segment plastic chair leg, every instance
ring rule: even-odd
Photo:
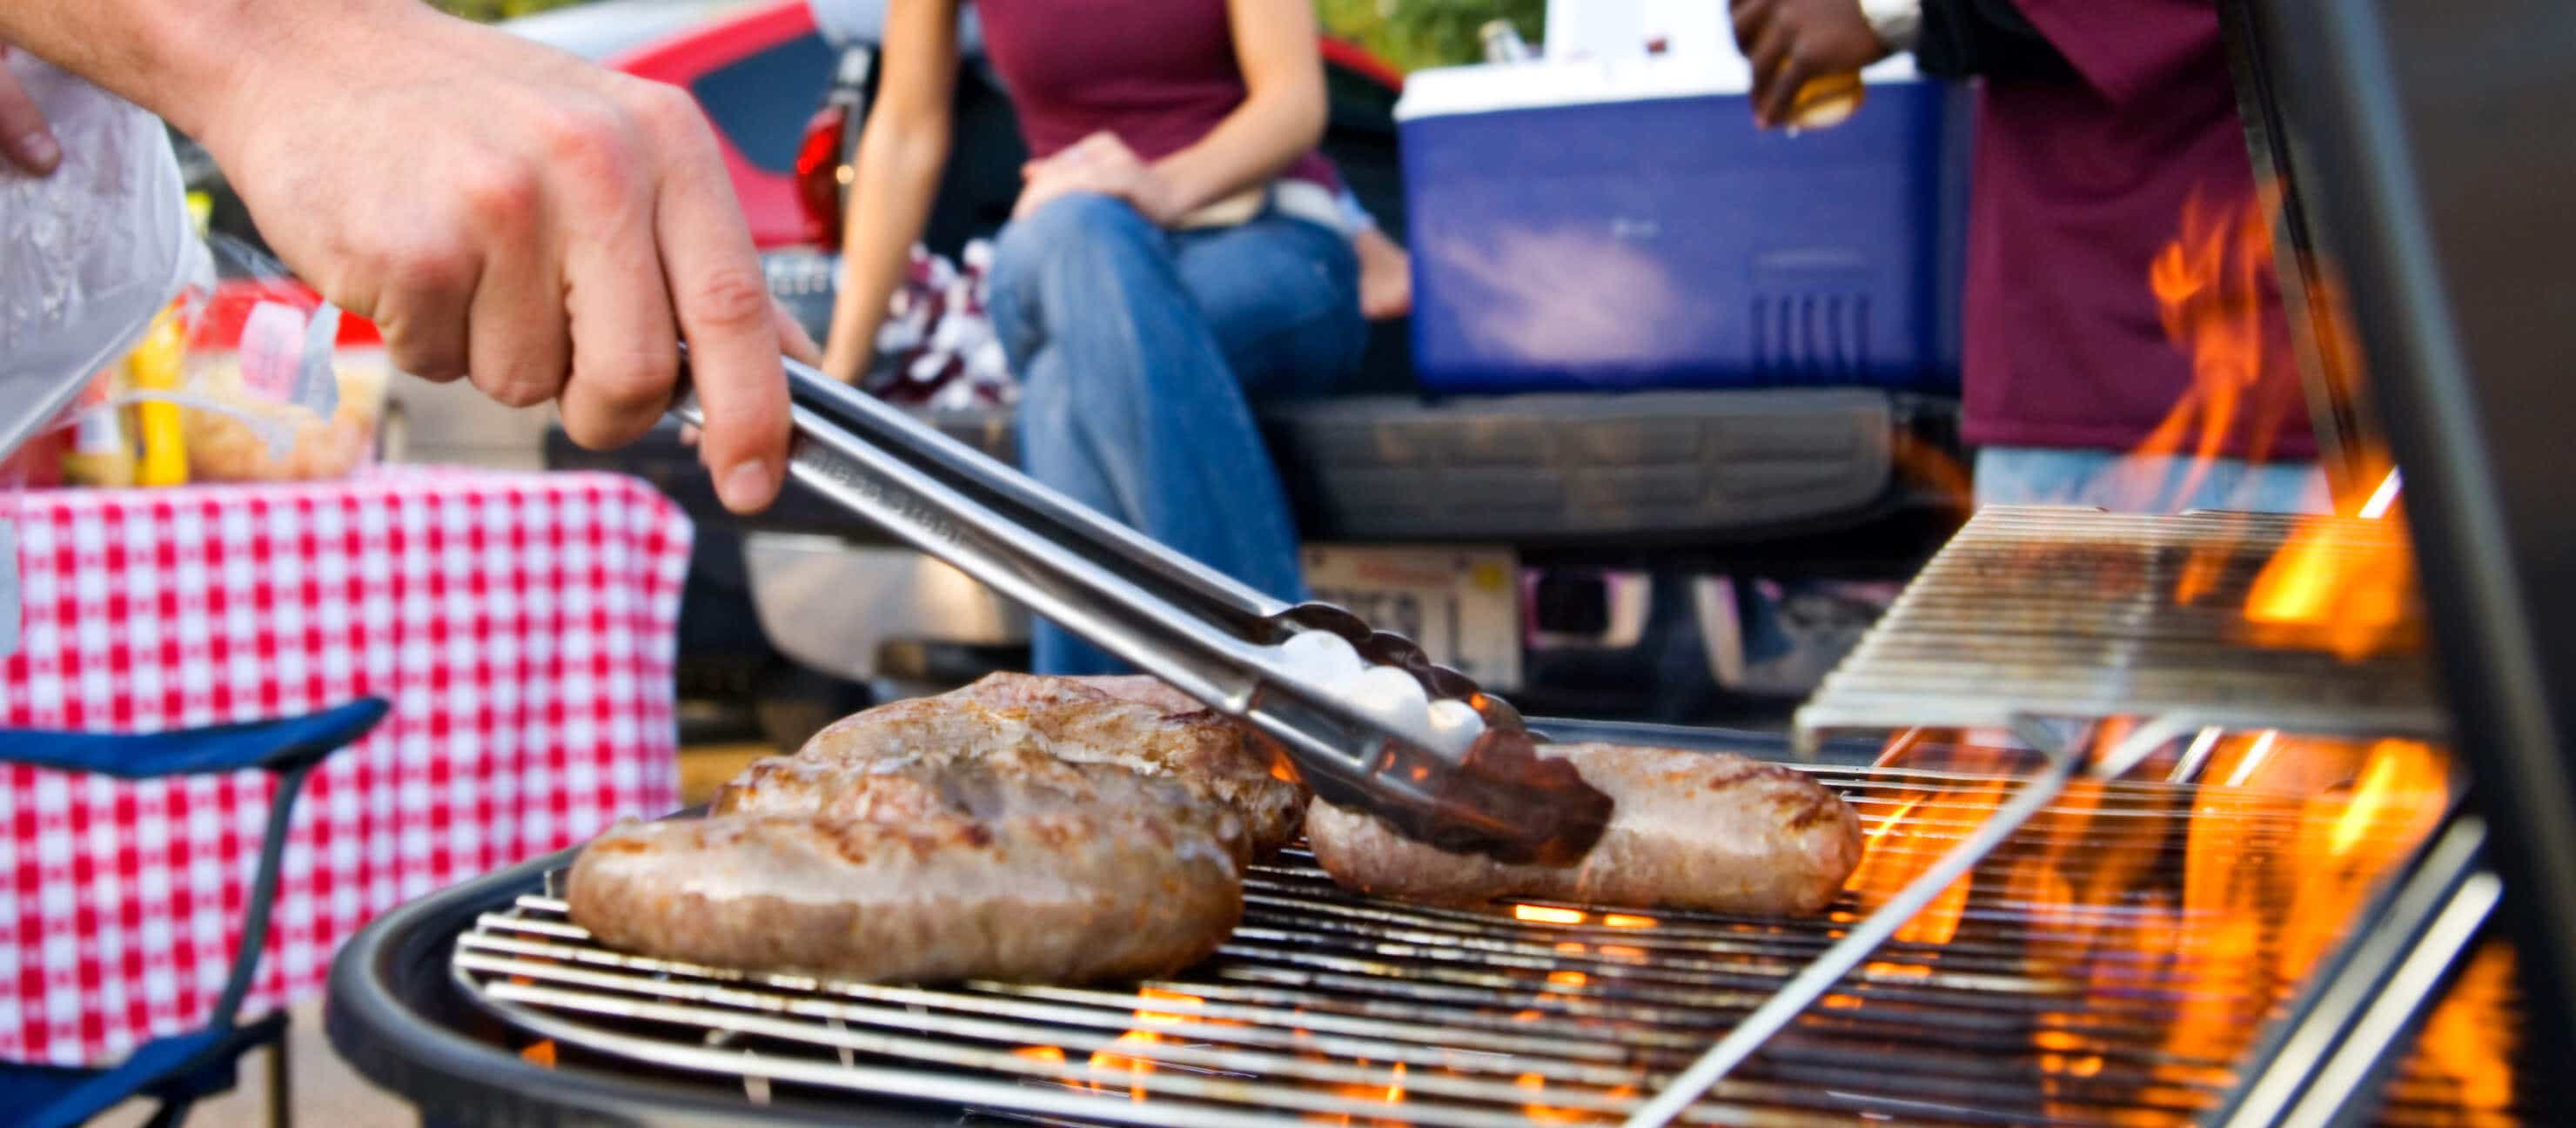
[[[293,1116],[293,1094],[289,1056],[289,1031],[283,1028],[268,1048],[269,1128],[292,1128]]]

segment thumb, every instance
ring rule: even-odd
[[[5,69],[0,69],[0,154],[10,163],[29,173],[40,176],[50,174],[61,162],[61,150],[42,113],[31,97]],[[0,46],[0,59],[5,59],[7,48]]]

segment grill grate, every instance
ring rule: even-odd
[[[2218,512],[2150,516],[2065,508],[1985,507],[1940,551],[1797,715],[1802,740],[1828,729],[2007,726],[2027,717],[2106,718],[2180,714],[2195,723],[2327,733],[2438,736],[2445,727],[2412,594],[2383,612],[2385,629],[2355,650],[2350,615],[2300,615],[2305,621],[2269,621],[2247,613],[2268,567],[2287,545],[2328,574],[2337,560],[2380,564],[2358,571],[2385,584],[2406,557],[2405,528],[2396,521]]]
[[[1541,903],[1456,911],[1369,900],[1338,890],[1298,852],[1248,874],[1246,919],[1218,956],[1181,977],[1118,990],[973,983],[953,990],[856,985],[698,967],[622,954],[594,945],[552,896],[527,896],[458,937],[452,971],[469,994],[533,1036],[740,1085],[749,1099],[855,1093],[933,1101],[1025,1118],[1142,1124],[1398,1123],[1459,1126],[1614,1121],[1628,1114],[1842,934],[1980,823],[2012,780],[1969,772],[1812,769],[1860,810],[1872,842],[1865,865],[1830,915],[1794,921]],[[1698,1124],[2181,1124],[2220,1104],[2251,1041],[2380,876],[2407,858],[2439,815],[2439,796],[2358,803],[2153,783],[2077,781],[1834,990],[1680,1118]],[[2413,1073],[2392,1090],[2386,1118],[2403,1123],[2457,1099],[2456,1087]],[[2345,847],[2337,866],[2311,865],[2327,838]]]

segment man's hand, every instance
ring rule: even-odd
[[[1029,162],[1022,168],[1026,185],[1014,209],[1014,219],[1032,214],[1051,200],[1070,192],[1093,192],[1124,200],[1155,225],[1168,227],[1181,218],[1181,208],[1171,185],[1151,166],[1141,160],[1114,133],[1098,132],[1044,159]]]
[[[1751,62],[1754,78],[1753,102],[1757,124],[1767,129],[1789,122],[1798,92],[1811,80],[1824,76],[1856,72],[1889,54],[1864,16],[1857,0],[1732,0],[1730,5],[1736,42]]]
[[[399,368],[437,381],[464,377],[498,401],[523,406],[558,398],[566,431],[585,446],[617,445],[643,434],[662,414],[675,391],[678,339],[690,343],[692,380],[709,420],[701,455],[729,509],[754,511],[773,499],[785,470],[788,407],[773,305],[709,126],[680,89],[613,73],[509,35],[413,8],[368,23],[321,28],[322,41],[280,45],[204,115],[201,137],[283,259],[334,303],[376,321]]]
[[[0,159],[26,172],[39,176],[50,174],[61,163],[60,149],[40,109],[6,69],[5,61],[10,47],[0,42]]]

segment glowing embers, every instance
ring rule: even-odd
[[[1888,984],[1907,979],[1930,983],[1984,969],[2015,971],[2031,1008],[2029,1047],[2049,1118],[2110,1124],[2185,1124],[2214,1105],[2266,1023],[2355,925],[2370,897],[2426,839],[2449,807],[2455,783],[2443,752],[2420,740],[2319,740],[2261,731],[2213,737],[2201,778],[2228,782],[2195,788],[2129,781],[2078,781],[1917,919],[1864,970],[1868,978],[1825,1005],[1868,1015]],[[1860,794],[1874,853],[1853,882],[1857,915],[1902,886],[2000,802],[2005,791],[1982,777],[2025,765],[2030,753],[1960,745],[1940,734],[1911,733],[1880,761],[1888,795]],[[2511,1039],[2453,1034],[2423,1057],[2460,1087],[2500,1101],[2508,1088],[2495,1082]],[[2128,730],[2107,725],[2098,739],[2112,742]]]

